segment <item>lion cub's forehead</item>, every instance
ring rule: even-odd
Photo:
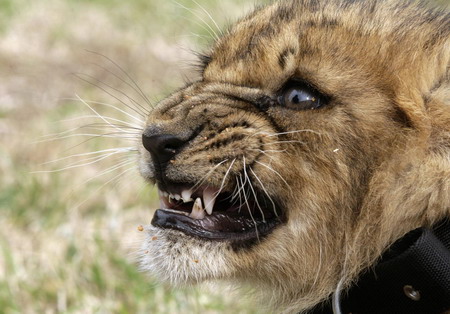
[[[329,78],[335,75],[342,76],[351,69],[366,73],[376,73],[377,79],[385,81],[387,77],[381,77],[396,68],[403,68],[410,62],[411,54],[407,51],[415,51],[416,59],[419,51],[432,50],[434,45],[448,37],[448,30],[449,21],[435,12],[420,10],[413,4],[402,1],[387,0],[379,1],[372,0],[362,1],[336,0],[284,0],[256,10],[233,26],[216,44],[211,54],[211,62],[205,67],[204,80],[225,82],[268,89],[276,89],[285,78],[297,75],[299,71],[311,74],[320,80]],[[435,35],[437,28],[441,28],[440,37]],[[354,77],[356,73],[348,73]]]
[[[297,22],[292,19],[293,15],[289,13],[289,18],[282,21],[279,14],[279,8],[276,4],[257,10],[234,26],[222,39],[218,41],[212,54],[212,62],[206,70],[204,74],[205,78],[217,79],[238,84],[244,81],[247,85],[260,86],[265,85],[266,81],[263,81],[268,71],[272,77],[269,82],[282,75],[290,54],[294,53],[299,50],[298,35],[296,30]],[[283,62],[282,67],[278,63]],[[215,76],[220,75],[220,78]]]
[[[320,66],[326,69],[327,55],[334,54],[335,60],[344,54],[348,61],[355,51],[348,46],[354,46],[356,42],[348,43],[355,40],[349,32],[355,22],[354,10],[342,7],[343,1],[330,0],[326,2],[318,1],[278,1],[271,5],[260,8],[239,22],[222,38],[217,42],[211,56],[212,61],[204,72],[205,79],[217,80],[229,82],[239,85],[248,85],[256,87],[277,88],[276,84],[285,78],[296,74],[300,66],[305,72],[314,72]],[[317,64],[317,58],[321,58],[322,65]]]

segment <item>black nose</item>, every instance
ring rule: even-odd
[[[149,151],[151,155],[154,162],[165,163],[172,159],[181,147],[185,142],[174,136],[169,134],[161,134],[148,136],[144,134],[142,136],[143,145],[147,151]]]

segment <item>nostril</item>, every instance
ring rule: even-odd
[[[168,134],[161,134],[148,136],[143,133],[142,138],[143,145],[146,150],[149,151],[155,161],[162,163],[166,162],[173,158],[180,148],[184,145],[184,141],[172,135]]]

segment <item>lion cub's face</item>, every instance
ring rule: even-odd
[[[369,1],[365,3],[338,1],[282,1],[258,10],[241,21],[219,40],[204,61],[202,79],[180,90],[160,103],[149,116],[142,138],[140,168],[143,176],[158,185],[161,204],[147,230],[148,236],[143,246],[142,265],[163,280],[178,284],[214,279],[235,278],[269,286],[286,300],[293,298],[308,306],[328,295],[336,285],[350,256],[360,249],[370,260],[386,243],[378,239],[377,229],[366,230],[376,244],[372,250],[362,249],[351,241],[365,229],[358,228],[363,220],[375,223],[383,219],[383,207],[370,201],[374,181],[382,169],[402,169],[403,165],[392,161],[404,151],[417,124],[415,117],[398,99],[408,97],[411,90],[425,88],[432,83],[419,78],[420,68],[404,66],[416,62],[423,67],[432,66],[429,57],[438,38],[425,49],[423,32],[431,32],[432,27],[424,27],[419,40],[414,27],[402,26],[414,9],[406,6],[401,12],[390,2]],[[406,230],[409,225],[390,232],[389,239]]]

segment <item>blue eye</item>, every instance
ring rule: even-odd
[[[283,106],[292,109],[303,110],[312,109],[316,109],[322,106],[323,102],[320,94],[312,89],[306,86],[300,85],[295,85],[287,88],[283,90],[279,98],[279,103]]]

